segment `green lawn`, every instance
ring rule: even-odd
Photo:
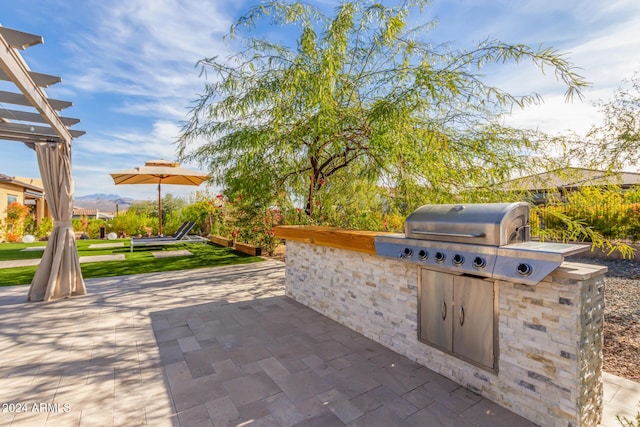
[[[45,246],[47,242],[38,242],[36,243],[27,244],[25,243],[0,243],[0,261],[11,260],[30,259],[39,258],[43,255],[41,251],[35,251],[21,252],[21,250],[29,247],[40,246]]]
[[[85,256],[115,254],[125,254],[125,261],[112,261],[85,263],[80,264],[84,278],[106,277],[165,271],[191,269],[257,262],[262,261],[262,258],[245,255],[226,248],[209,244],[196,243],[153,247],[136,248],[133,253],[129,252],[129,240],[112,241],[96,240],[77,240],[77,244],[79,256]],[[0,243],[0,260],[13,260],[41,258],[43,251],[20,251],[25,248],[35,246],[44,246],[43,241],[31,244],[17,243]],[[30,283],[37,268],[36,266],[0,269],[0,286],[6,286],[26,284]],[[181,249],[187,249],[194,255],[163,258],[155,259],[151,253],[153,251],[171,251]],[[124,242],[124,247],[88,249],[91,244],[116,243],[114,242]]]

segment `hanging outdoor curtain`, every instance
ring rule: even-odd
[[[46,199],[52,216],[54,220],[54,227],[39,265],[29,289],[28,301],[48,301],[61,298],[86,294],[86,288],[81,272],[74,233],[72,225],[73,181],[71,173],[70,144],[64,143],[34,143]]]

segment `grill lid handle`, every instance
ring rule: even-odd
[[[473,233],[469,234],[465,233],[440,232],[424,231],[416,230],[412,230],[411,233],[423,235],[442,236],[452,237],[475,238],[485,237],[487,235],[484,233]]]

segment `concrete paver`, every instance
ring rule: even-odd
[[[612,420],[619,416],[630,421],[635,421],[638,413],[640,413],[640,383],[639,383],[604,372],[603,377],[605,388],[604,398],[605,404],[603,414],[603,419]],[[620,423],[612,424],[613,425],[620,425]]]
[[[101,255],[79,256],[79,263],[105,262],[103,261],[125,261],[125,254],[107,254],[105,255]]]
[[[31,266],[35,266],[40,264],[41,258],[36,258],[34,259],[11,260],[0,261],[0,269],[11,268]]]
[[[199,426],[242,425],[291,426],[413,426],[436,425],[483,426],[527,426],[531,423],[478,395],[283,296],[284,264],[270,261],[249,265],[87,280],[88,296],[49,303],[26,303],[27,286],[0,288],[0,361],[0,403],[44,404],[44,412],[0,411],[0,425],[23,426],[93,425],[120,426],[136,425]],[[618,426],[616,414],[632,418],[640,407],[640,384],[605,373],[605,406],[603,426]]]
[[[105,243],[93,244],[89,245],[89,249],[102,249],[111,248],[124,247],[124,242],[114,242],[112,243]]]
[[[103,262],[106,261],[125,261],[125,254],[107,254],[103,255],[83,256],[79,257],[79,262],[82,263]],[[42,258],[37,258],[33,259],[11,260],[0,261],[0,269],[21,267],[32,266],[36,266],[40,264]]]
[[[165,258],[174,257],[187,256],[191,256],[194,254],[193,253],[187,250],[173,250],[169,251],[155,251],[151,252],[153,257],[156,258]]]

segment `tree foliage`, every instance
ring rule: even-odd
[[[604,118],[602,125],[592,127],[584,139],[576,136],[572,138],[574,153],[573,158],[589,159],[594,163],[612,170],[619,170],[640,164],[640,71],[636,71],[632,77],[625,81],[626,86],[620,87],[614,94],[613,98],[607,101],[601,101],[597,104]]]
[[[186,201],[169,193],[162,197],[162,213],[165,220],[173,214],[179,213],[186,205]],[[132,204],[131,205],[128,210],[135,214],[146,215],[152,217],[158,217],[158,201],[148,200],[146,201],[139,201]]]
[[[16,201],[9,204],[6,209],[6,218],[5,223],[3,226],[3,234],[7,240],[7,241],[14,242],[20,241],[25,232],[25,228],[30,218],[30,210],[28,206],[25,206]]]
[[[316,202],[331,181],[354,182],[393,188],[394,206],[409,209],[423,203],[451,199],[466,189],[484,187],[503,180],[526,162],[527,155],[538,150],[537,140],[525,132],[500,126],[498,116],[516,105],[522,107],[541,101],[537,93],[518,97],[482,81],[481,71],[485,65],[529,60],[541,69],[549,67],[566,86],[569,99],[587,84],[563,55],[552,49],[486,40],[470,51],[429,43],[428,33],[436,24],[431,21],[411,27],[410,14],[419,13],[429,4],[426,0],[413,0],[394,7],[367,1],[346,1],[329,17],[309,4],[269,1],[253,8],[232,27],[229,37],[243,42],[243,49],[229,58],[207,58],[199,61],[204,74],[214,74],[193,108],[179,140],[180,157],[208,166],[215,181],[232,194],[239,193],[266,206],[278,195],[287,194],[305,206],[309,216],[317,209],[329,209]],[[295,34],[295,45],[280,44],[259,33],[259,24],[269,21]]]

